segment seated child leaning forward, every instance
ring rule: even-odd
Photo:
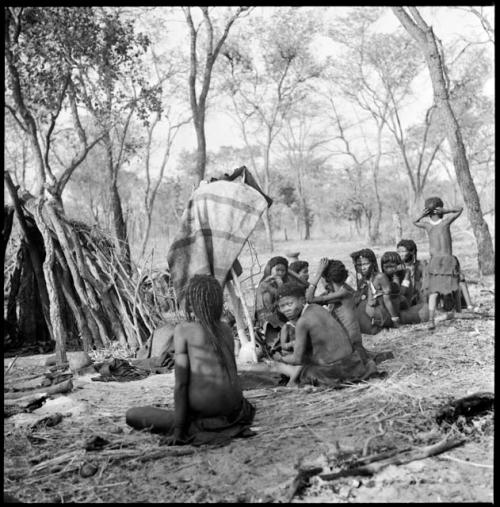
[[[361,332],[367,334],[377,334],[382,328],[399,327],[399,317],[392,303],[390,295],[391,292],[390,281],[384,273],[379,272],[376,256],[371,249],[363,249],[351,254],[364,285],[358,284],[358,291],[363,291],[363,295],[366,299],[361,299],[357,306],[357,316],[360,324]]]
[[[344,265],[341,261],[325,258],[321,258],[317,273],[313,278],[312,283],[306,293],[306,301],[309,303],[315,303],[323,305],[328,305],[328,309],[333,316],[337,319],[347,333],[353,350],[357,350],[364,361],[368,360],[368,353],[363,347],[360,327],[356,312],[356,305],[354,296],[355,292],[353,288],[346,283],[348,273]],[[324,279],[327,292],[315,297],[315,289],[321,277]]]
[[[408,299],[410,306],[427,302],[426,271],[426,262],[417,258],[417,244],[411,239],[401,239],[397,244],[397,252],[400,256],[406,270],[408,270],[408,274],[402,282],[402,287],[405,286],[405,297]]]
[[[428,303],[422,303],[410,305],[411,295],[411,270],[405,266],[398,252],[394,251],[387,251],[382,255],[380,263],[382,271],[387,277],[390,283],[390,296],[394,309],[399,316],[401,324],[413,324],[427,321],[429,318]]]
[[[317,304],[305,304],[305,288],[293,283],[285,283],[280,288],[278,293],[280,310],[291,322],[296,321],[294,352],[282,358],[283,362],[275,361],[268,361],[267,368],[272,371],[281,373],[290,377],[289,385],[309,383],[315,385],[321,384],[331,386],[337,386],[343,381],[356,381],[363,380],[378,373],[374,362],[370,359],[366,364],[361,358],[358,351],[354,351],[347,334],[338,321],[334,319],[328,310]]]
[[[148,429],[153,432],[167,434],[166,443],[170,445],[209,443],[223,437],[247,436],[255,413],[255,407],[244,398],[237,374],[234,352],[234,339],[230,327],[221,321],[223,305],[223,292],[221,286],[214,277],[206,275],[195,275],[187,284],[185,305],[188,314],[194,314],[195,321],[183,322],[177,325],[174,332],[175,352],[175,370],[174,411],[150,406],[131,408],[126,412],[126,423],[136,429]]]

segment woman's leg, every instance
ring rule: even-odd
[[[288,386],[293,386],[298,384],[297,380],[302,369],[304,365],[293,365],[279,361],[271,360],[265,360],[264,362],[260,362],[255,364],[248,365],[246,369],[257,372],[268,372],[279,373],[291,378],[288,383]]]
[[[438,293],[431,293],[429,296],[429,324],[428,329],[433,330],[431,329],[435,329],[435,315],[436,307],[437,303]]]
[[[164,433],[168,434],[173,432],[175,419],[173,410],[167,410],[145,405],[144,407],[136,407],[129,409],[126,413],[126,423],[135,429],[148,429],[154,433]]]

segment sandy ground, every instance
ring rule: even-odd
[[[494,320],[482,319],[442,323],[434,333],[429,333],[424,325],[409,326],[363,337],[365,346],[374,351],[392,350],[395,357],[379,366],[389,374],[386,378],[342,389],[264,387],[245,391],[245,396],[257,406],[253,427],[257,434],[249,439],[237,439],[221,448],[195,448],[190,455],[147,459],[147,455],[158,449],[158,437],[132,430],[125,425],[124,414],[129,407],[150,404],[173,408],[174,373],[151,376],[143,380],[123,383],[91,381],[89,376],[75,379],[75,388],[68,396],[70,405],[60,411],[79,408],[57,425],[32,431],[15,427],[13,418],[4,420],[4,490],[28,502],[285,502],[299,461],[314,461],[331,455],[337,443],[343,449],[359,449],[378,432],[380,421],[385,420],[385,435],[373,439],[372,451],[429,443],[425,436],[437,432],[442,437],[445,433],[433,421],[434,412],[449,399],[480,391],[494,391]],[[478,419],[465,444],[441,455],[398,466],[391,466],[371,477],[354,477],[325,482],[316,476],[292,502],[493,502],[493,417],[491,413]],[[97,453],[80,454],[57,471],[37,473],[34,464],[83,447],[84,440],[96,435],[133,449],[144,449],[144,459],[100,459]],[[10,374],[18,376],[44,370],[44,356],[20,357]],[[482,285],[470,284],[471,296],[484,310],[493,309],[493,297]],[[96,464],[97,474],[85,478],[80,475],[78,459]]]

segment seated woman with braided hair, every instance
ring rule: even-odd
[[[280,361],[269,361],[252,365],[251,369],[257,371],[268,371],[280,373],[289,377],[289,386],[300,384],[324,385],[338,388],[345,381],[353,382],[363,380],[376,375],[380,375],[373,360],[363,361],[358,351],[353,349],[346,331],[328,310],[317,304],[307,304],[305,298],[305,288],[293,283],[286,283],[279,287],[278,295],[280,311],[291,321],[295,323],[295,346],[292,354],[282,357]]]
[[[230,327],[221,321],[223,305],[223,291],[217,280],[210,275],[195,275],[190,280],[186,289],[185,304],[190,320],[177,325],[174,332],[175,354],[175,370],[174,411],[150,406],[131,408],[126,412],[126,423],[136,429],[148,429],[156,433],[163,433],[167,435],[163,443],[170,445],[212,443],[224,442],[235,436],[247,436],[255,413],[255,407],[244,398],[237,374],[234,351],[234,339]]]
[[[411,239],[401,239],[397,244],[397,251],[400,256],[405,268],[409,273],[401,283],[402,294],[406,297],[409,302],[410,306],[416,305],[427,301],[428,292],[427,275],[427,262],[417,259],[417,244]]]
[[[399,327],[399,316],[394,308],[390,295],[391,291],[390,281],[384,273],[379,272],[377,261],[374,252],[370,249],[363,249],[351,254],[358,274],[358,288],[361,298],[357,305],[357,316],[360,324],[361,332],[367,334],[376,334],[383,328]]]
[[[280,338],[280,330],[285,324],[287,319],[279,310],[277,300],[278,289],[284,283],[292,281],[306,288],[308,283],[299,277],[299,275],[288,270],[288,260],[280,256],[275,256],[270,259],[266,265],[262,278],[256,290],[255,311],[256,327],[261,330],[265,341],[263,345],[270,353],[279,346]]]
[[[331,313],[340,323],[348,334],[353,350],[357,350],[364,361],[368,360],[368,356],[367,351],[363,348],[360,326],[356,314],[355,295],[355,291],[351,286],[346,283],[348,277],[348,273],[343,263],[338,260],[331,260],[323,257],[320,261],[317,273],[313,278],[310,286],[306,292],[306,301],[309,303],[315,303],[323,305],[328,305],[328,309]],[[315,297],[315,290],[321,278],[323,278],[327,291]]]
[[[404,265],[400,256],[396,251],[388,251],[382,255],[380,263],[382,271],[390,281],[390,296],[395,312],[399,315],[401,324],[414,324],[428,321],[429,317],[429,311],[427,303],[421,303],[410,306],[406,290],[410,285],[410,270]]]

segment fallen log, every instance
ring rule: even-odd
[[[37,378],[41,376],[39,373],[33,374],[31,374],[18,377],[14,377],[4,378],[4,384],[11,384],[16,383],[16,384],[23,381],[31,380]]]
[[[21,400],[24,398],[28,398],[34,395],[40,394],[48,396],[55,394],[70,392],[73,388],[73,384],[71,378],[47,387],[44,387],[29,391],[29,395],[25,392],[17,392],[9,393],[11,392],[4,393],[4,401],[8,403],[12,400]]]
[[[41,407],[44,402],[45,402],[46,396],[45,394],[37,394],[25,397],[21,399],[13,400],[4,400],[4,418],[7,418],[19,413],[27,412],[31,412],[36,409]]]
[[[6,392],[27,392],[25,391],[33,392],[52,385],[58,384],[72,378],[73,374],[71,373],[58,373],[46,372],[44,374],[23,382],[18,382],[14,380],[5,381],[4,390]]]
[[[466,439],[459,437],[450,439],[446,438],[435,444],[421,448],[417,448],[406,451],[400,452],[394,456],[376,461],[371,463],[365,463],[369,457],[364,458],[364,464],[360,464],[356,462],[350,465],[349,468],[332,473],[320,474],[319,477],[324,480],[332,480],[340,477],[344,477],[356,475],[361,475],[368,476],[377,473],[384,468],[390,465],[399,465],[408,463],[412,461],[423,459],[439,454],[463,444]]]
[[[4,391],[22,391],[31,390],[43,387],[50,386],[52,383],[51,379],[48,379],[44,374],[35,378],[23,382],[19,382],[13,381],[4,387]]]

